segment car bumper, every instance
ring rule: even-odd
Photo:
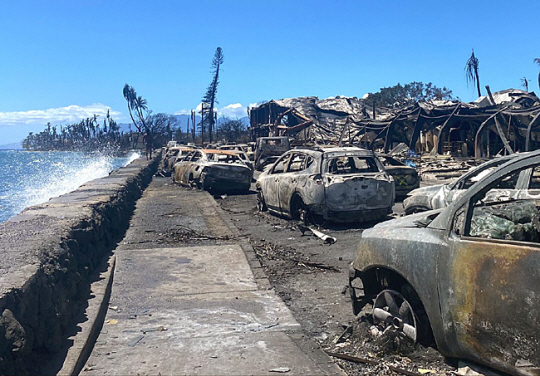
[[[392,213],[392,206],[388,207],[356,210],[332,210],[325,206],[314,206],[309,208],[317,215],[322,215],[325,220],[342,223],[353,222],[366,222],[381,219]]]
[[[203,183],[203,189],[236,190],[248,190],[251,184],[251,179],[237,180],[218,177],[207,176]]]

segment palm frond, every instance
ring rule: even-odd
[[[476,57],[473,50],[471,55],[468,60],[466,64],[465,70],[466,78],[468,83],[470,82],[475,83],[477,78],[475,73],[478,69],[479,65],[479,61]]]

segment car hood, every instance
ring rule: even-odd
[[[438,184],[436,185],[422,187],[415,189],[408,193],[408,196],[424,195],[428,196],[432,196],[439,191],[440,191],[441,188],[445,186],[445,184]]]
[[[409,215],[408,215],[391,220],[379,223],[369,230],[363,231],[377,231],[377,229],[392,228],[420,228],[427,227],[444,209],[437,209]]]

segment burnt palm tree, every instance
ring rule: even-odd
[[[535,57],[534,62],[540,66],[540,58],[536,58]],[[540,89],[540,73],[539,71],[538,78],[538,83]]]
[[[528,85],[528,79],[526,77],[522,77],[524,78],[521,78],[521,83],[523,88],[524,87],[528,93],[529,90]]]
[[[477,57],[476,57],[474,53],[474,48],[471,55],[468,60],[466,64],[465,70],[466,78],[468,83],[471,82],[476,85],[479,98],[481,96],[481,92],[480,88],[478,68],[479,68],[479,61]]]

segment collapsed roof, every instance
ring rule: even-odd
[[[495,93],[490,96],[478,98],[475,102],[467,103],[456,101],[439,101],[417,102],[401,109],[369,108],[361,98],[340,96],[323,99],[315,97],[304,97],[274,100],[259,105],[250,109],[251,130],[254,137],[273,135],[288,135],[300,143],[359,145],[375,148],[383,148],[385,152],[400,143],[404,143],[412,150],[417,152],[446,153],[460,153],[464,156],[473,155],[477,157],[520,151],[532,150],[540,147],[540,100],[533,92],[529,93],[519,90],[510,89]]]

